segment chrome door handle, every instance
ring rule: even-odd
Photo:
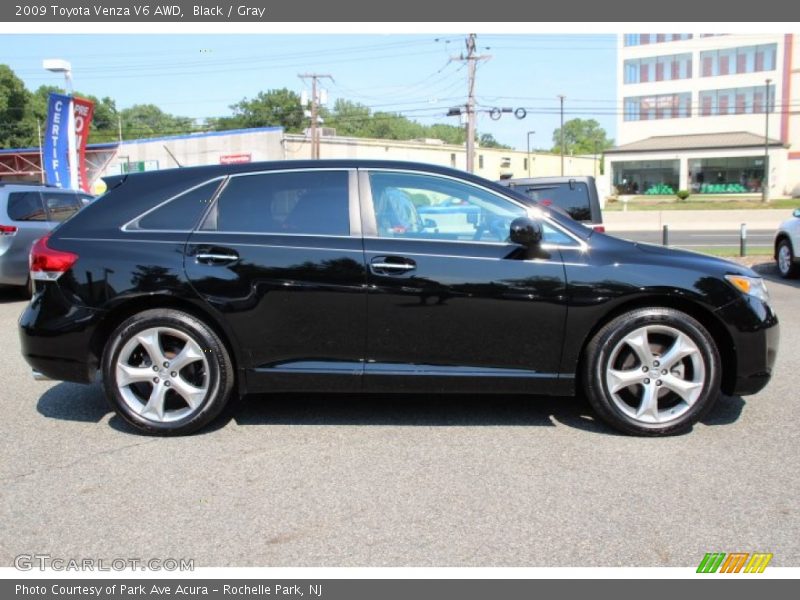
[[[236,254],[208,253],[199,253],[195,255],[196,261],[204,263],[221,262],[230,262],[238,260],[239,256]]]
[[[372,267],[377,269],[394,270],[399,270],[404,271],[416,269],[415,265],[410,264],[400,263],[375,262],[370,264]]]

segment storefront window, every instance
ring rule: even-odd
[[[673,195],[678,190],[679,180],[679,160],[662,160],[660,161],[630,161],[612,162],[613,176],[613,183],[620,194]]]
[[[688,162],[692,193],[707,194],[760,193],[764,174],[764,157],[727,157],[723,158],[693,159]]]

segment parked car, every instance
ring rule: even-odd
[[[600,232],[605,231],[595,178],[590,176],[554,176],[548,177],[514,178],[501,180],[497,183],[508,186],[524,194],[541,205],[558,207],[575,220]]]
[[[0,285],[17,286],[30,289],[28,261],[29,252],[35,240],[44,235],[59,223],[76,213],[83,205],[82,198],[93,198],[87,194],[46,186],[21,183],[0,183]]]
[[[793,210],[793,217],[781,223],[776,234],[774,242],[774,255],[780,275],[785,278],[794,278],[800,275],[800,257],[797,252],[800,251],[800,208]]]
[[[585,394],[600,417],[627,434],[662,435],[686,430],[710,410],[720,392],[745,395],[759,392],[770,379],[778,342],[778,323],[762,279],[748,268],[713,257],[617,239],[592,230],[514,190],[457,170],[417,163],[347,160],[215,165],[110,177],[108,192],[35,244],[30,258],[36,293],[19,322],[22,352],[38,377],[89,383],[101,370],[106,396],[123,420],[151,434],[186,434],[212,422],[232,395],[282,391]],[[447,227],[440,227],[435,210],[422,220],[416,206],[446,206]],[[463,209],[464,219],[451,218],[455,208]]]

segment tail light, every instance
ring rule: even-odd
[[[49,247],[47,243],[50,236],[48,234],[35,242],[31,250],[29,259],[31,275],[32,280],[47,281],[53,281],[58,279],[61,275],[72,267],[79,257],[78,255],[71,252],[56,250]]]
[[[11,236],[15,235],[18,230],[16,226],[4,225],[0,224],[0,236]]]
[[[601,233],[605,233],[605,227],[602,225],[594,225],[593,228],[594,231]]]

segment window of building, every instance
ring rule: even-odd
[[[735,88],[701,91],[699,97],[701,116],[709,116],[735,114],[756,114],[764,112],[764,104],[765,86],[753,86],[755,87]],[[775,86],[770,84],[769,91],[770,101],[769,112],[775,112]]]
[[[634,46],[675,41],[679,41],[692,39],[693,35],[691,34],[625,34],[623,40],[624,46]]]
[[[682,54],[626,60],[624,64],[624,83],[642,83],[652,81],[662,81],[686,79],[691,77],[692,69],[691,70],[692,56],[690,52]]]
[[[613,184],[618,190],[620,194],[671,195],[677,191],[679,182],[679,160],[655,160],[653,161],[616,161],[612,162],[613,178]]]
[[[705,51],[700,53],[700,58],[702,66],[702,76],[707,77],[768,71],[776,69],[776,62],[777,44],[760,45]]]
[[[13,221],[46,221],[46,215],[40,192],[14,192],[9,194],[7,210],[9,218]]]
[[[221,182],[220,180],[216,180],[187,191],[147,213],[130,226],[131,229],[187,231],[193,229],[207,208]]]
[[[303,171],[233,176],[220,194],[216,206],[203,225],[203,229],[225,232],[272,233],[345,236],[350,234],[349,217],[348,176],[346,171],[307,170]]]
[[[764,160],[762,155],[755,157],[736,157],[692,159],[688,162],[690,184],[692,193],[706,194],[760,193],[764,174]]]
[[[691,116],[691,94],[687,92],[678,94],[667,94],[624,98],[624,121],[630,121],[649,120],[679,118],[687,118]]]

